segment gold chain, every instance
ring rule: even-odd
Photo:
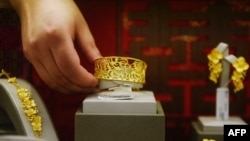
[[[17,83],[16,78],[17,77],[10,77],[8,73],[3,70],[2,70],[0,74],[0,76],[4,75],[8,80],[8,82],[12,84],[16,88],[17,92],[17,96],[18,96],[21,103],[21,105],[26,116],[27,116],[27,120],[28,120],[31,126],[34,133],[35,137],[40,138],[42,138],[42,118],[39,114],[39,112],[37,106],[37,105],[34,99],[32,99],[31,94],[28,89],[22,87]]]

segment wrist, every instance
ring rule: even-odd
[[[11,5],[17,13],[18,14],[21,21],[24,19],[25,19],[30,16],[31,13],[33,8],[35,7],[36,3],[40,2],[42,0],[9,0],[9,1]]]

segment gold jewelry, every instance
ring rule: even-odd
[[[141,83],[145,83],[145,74],[147,66],[147,64],[141,60],[129,57],[122,57],[116,56],[112,56],[110,57],[104,57],[96,60],[95,63],[95,71],[94,76],[99,79],[112,80],[126,81],[130,82]]]
[[[21,105],[26,116],[27,116],[27,120],[29,121],[35,136],[39,138],[43,137],[42,136],[42,118],[39,114],[39,112],[36,103],[34,99],[32,99],[31,94],[28,89],[22,87],[17,83],[16,78],[17,77],[10,77],[8,73],[3,70],[2,70],[0,74],[1,77],[3,75],[8,78],[8,82],[15,86],[15,87],[17,90],[17,94],[22,105]]]
[[[223,54],[220,52],[219,52],[215,47],[207,57],[209,60],[208,64],[210,72],[209,79],[215,83],[217,83],[218,78],[219,78],[222,71],[222,66],[221,62],[220,62],[223,57]]]
[[[201,141],[215,141],[217,140],[211,139],[202,138],[204,139]]]
[[[231,77],[231,79],[233,83],[233,84],[235,87],[234,92],[237,92],[243,89],[244,87],[243,80],[245,79],[246,73],[249,67],[248,63],[245,61],[244,57],[239,57],[237,60],[232,63],[234,69],[233,74]]]

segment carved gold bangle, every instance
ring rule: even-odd
[[[17,77],[10,77],[8,73],[3,70],[2,70],[0,74],[0,76],[4,75],[8,80],[8,82],[12,84],[17,90],[17,95],[22,105],[21,105],[26,116],[27,116],[27,120],[28,120],[32,128],[35,137],[40,138],[42,137],[42,118],[39,114],[39,111],[37,107],[36,103],[34,99],[32,99],[31,94],[28,89],[22,87],[17,83],[16,78]]]
[[[219,52],[215,47],[207,57],[209,61],[208,64],[209,70],[210,72],[209,79],[215,83],[219,82],[217,81],[220,76],[222,71],[222,67],[221,60],[223,58],[223,54],[220,52]]]
[[[138,59],[133,58],[129,57],[109,56],[111,57],[104,57],[96,60],[95,63],[95,71],[94,76],[99,79],[110,80],[126,81],[128,82],[141,83],[141,84],[145,83],[145,76],[147,65],[145,62]]]
[[[201,141],[217,141],[214,139],[207,139],[205,138]]]

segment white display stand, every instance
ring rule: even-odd
[[[139,115],[132,109],[136,108],[134,106],[138,106],[136,111],[138,111],[141,104],[147,107],[153,108],[145,103],[142,102],[138,103],[132,103],[133,107],[128,105],[130,104],[122,105],[127,109],[124,113],[115,111],[114,110],[116,107],[121,110],[122,109],[119,103],[113,103],[109,104],[99,100],[103,104],[96,104],[97,107],[95,109],[99,108],[104,109],[107,113],[102,112],[97,113],[89,112],[81,112],[83,111],[87,111],[80,108],[75,115],[75,141],[165,141],[165,115],[160,102],[156,102],[156,109],[154,109],[155,113],[150,113],[153,111],[149,110],[149,111],[144,108],[140,109],[145,113],[139,112]],[[112,105],[115,107],[111,108],[105,108],[105,104],[109,105],[108,107]],[[87,98],[87,106],[92,98]],[[120,104],[124,104],[124,102],[120,101]],[[130,103],[128,99],[126,103]],[[97,102],[96,100],[92,105]],[[93,107],[94,105],[90,106]]]
[[[229,118],[229,93],[228,84],[230,81],[229,77],[230,75],[230,63],[228,63],[228,61],[224,59],[222,59],[221,62],[222,66],[222,70],[219,83],[220,82],[219,86],[216,90],[216,120],[228,120]],[[216,48],[218,51],[222,53],[224,57],[229,55],[229,52],[228,45],[224,43],[220,43]]]
[[[229,116],[231,117],[227,120],[220,120],[220,121],[215,119],[215,117],[211,116],[212,117],[206,116],[201,116],[198,118],[199,124],[200,126],[202,131],[207,132],[218,132],[223,134],[224,130],[224,125],[246,125],[247,123],[240,118],[241,117],[235,116]]]
[[[192,122],[192,128],[191,137],[191,141],[201,141],[205,139],[213,140],[218,141],[224,141],[224,125],[244,125],[248,124],[239,117],[235,116],[230,116],[228,120],[217,120],[215,116],[200,116],[198,119],[198,121]]]
[[[84,113],[111,113],[134,114],[156,114],[157,112],[157,103],[154,96],[153,92],[149,91],[136,91],[131,94],[133,94],[133,98],[128,100],[115,100],[111,99],[101,100],[98,98],[98,94],[89,96],[83,101],[82,108]]]
[[[222,88],[217,88],[216,91],[216,118],[215,120],[221,121],[226,120],[226,122],[229,118],[229,89],[226,87],[220,87]]]
[[[162,108],[160,103],[156,101],[154,95],[152,91],[132,91],[131,85],[127,83],[116,86],[118,83],[123,83],[118,81],[114,82],[106,81],[104,82],[109,82],[101,84],[101,88],[109,88],[109,89],[89,96],[84,99],[82,105],[81,109],[78,110],[75,116],[75,141],[131,141],[165,141],[165,116]],[[113,86],[110,84],[117,84]]]

